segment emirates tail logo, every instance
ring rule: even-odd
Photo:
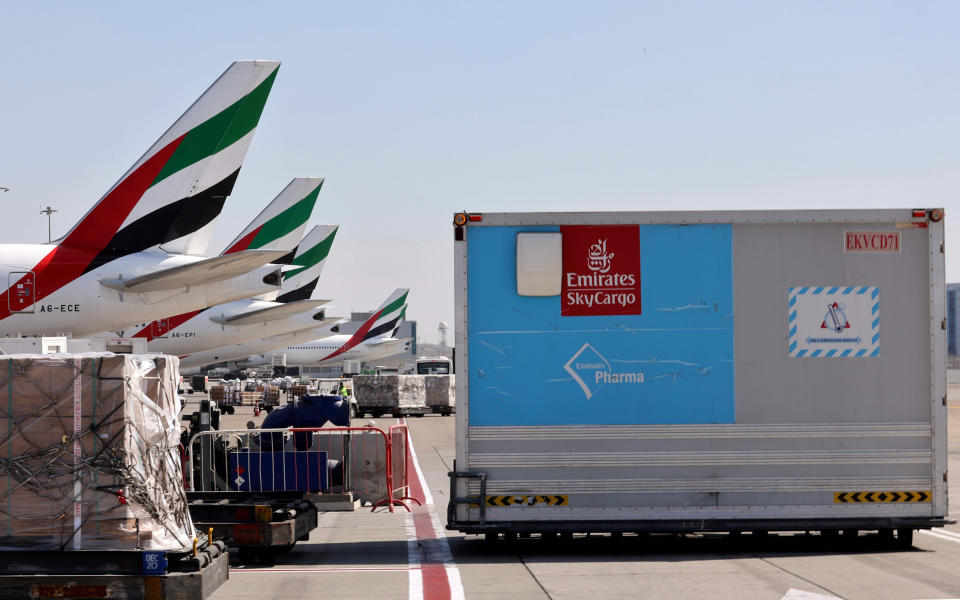
[[[600,239],[589,247],[587,265],[590,270],[600,273],[606,273],[610,270],[614,253],[607,254],[607,239]]]

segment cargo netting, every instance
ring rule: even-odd
[[[194,533],[182,480],[179,414],[181,406],[177,395],[178,361],[176,357],[91,353],[74,355],[14,355],[0,357],[0,550],[88,550],[92,549],[145,550],[186,550],[192,546]]]

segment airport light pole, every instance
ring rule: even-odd
[[[52,214],[59,211],[51,208],[48,204],[45,210],[41,210],[40,213],[48,215],[48,243],[52,242],[51,226],[51,222]]]

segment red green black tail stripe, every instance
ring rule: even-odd
[[[179,207],[164,207],[145,216],[121,231],[120,227],[149,188],[180,170],[220,151],[241,139],[256,127],[276,75],[276,68],[261,84],[229,107],[167,144],[111,189],[47,256],[32,269],[35,280],[35,303],[97,266],[168,240],[194,232],[207,223],[221,211],[224,199],[232,188],[237,174],[232,174],[211,188],[185,200]],[[0,296],[0,319],[10,316],[8,287]],[[136,231],[151,231],[149,244],[127,230],[136,225]],[[15,289],[28,275],[9,286]]]
[[[87,266],[83,273],[91,271],[107,263],[132,253],[142,251],[154,246],[175,240],[195,232],[214,220],[219,215],[226,200],[232,191],[239,173],[239,169],[221,181],[191,197],[181,199],[166,205],[134,221],[116,233],[101,252]]]
[[[243,237],[222,254],[229,254],[244,250],[261,248],[274,241],[279,239],[300,227],[308,220],[322,186],[322,182],[303,198],[299,200]]]

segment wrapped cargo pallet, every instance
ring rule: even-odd
[[[72,355],[15,355],[0,357],[0,474],[0,550],[186,550],[192,546],[194,534],[183,485],[179,438],[178,358],[166,356],[145,356],[88,353]]]
[[[280,392],[279,387],[275,386],[267,386],[264,390],[262,395],[262,399],[265,404],[275,405],[279,405],[279,396]]]
[[[425,398],[426,406],[434,411],[444,415],[448,415],[452,413],[455,406],[455,375],[423,375],[425,388]]]
[[[424,380],[422,376],[388,374],[390,375],[355,375],[352,382],[354,395],[360,408],[365,409],[373,414],[390,412],[395,414],[423,412],[426,408]]]

